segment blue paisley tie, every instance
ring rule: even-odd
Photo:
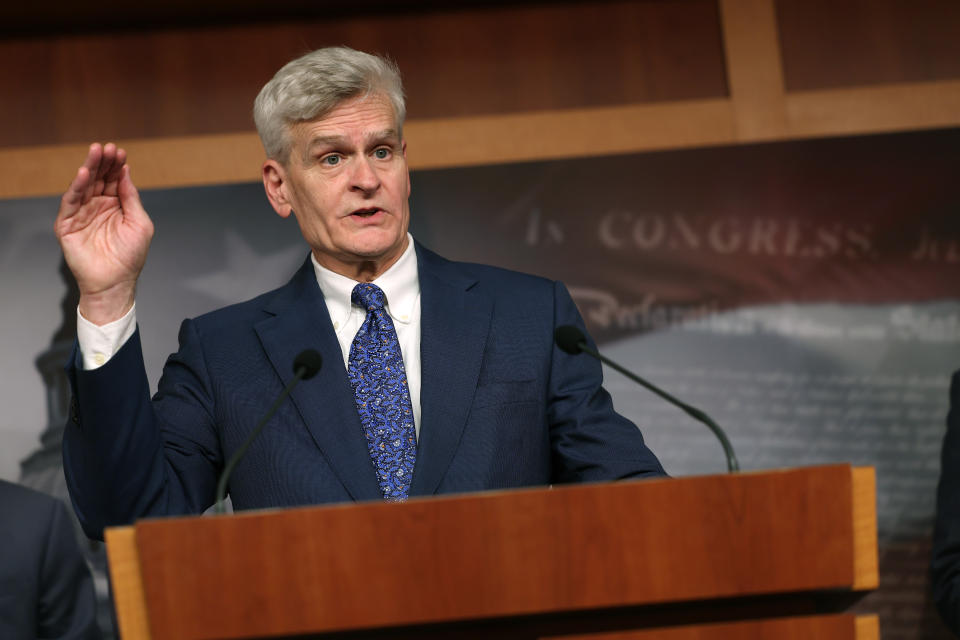
[[[384,308],[385,298],[383,291],[374,284],[360,283],[352,291],[352,302],[366,310],[366,318],[353,340],[349,356],[348,375],[355,394],[356,405],[383,496],[389,500],[407,499],[416,456],[416,439],[412,408],[399,341],[392,321]]]

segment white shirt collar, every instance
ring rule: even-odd
[[[384,293],[387,301],[385,307],[394,322],[409,323],[414,320],[414,310],[420,294],[416,254],[412,236],[408,233],[408,246],[399,259],[385,272],[373,281]],[[365,314],[364,310],[351,304],[351,295],[357,281],[334,272],[320,265],[311,252],[311,258],[318,284],[324,296],[327,308],[335,329],[338,333],[346,324],[351,313]]]

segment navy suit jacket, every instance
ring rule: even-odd
[[[73,525],[65,505],[57,499],[17,485],[0,481],[0,638],[12,640],[55,639],[87,639],[100,637],[95,614],[95,597],[92,579],[76,539]]]
[[[182,323],[179,351],[168,359],[155,397],[151,403],[137,334],[103,367],[90,371],[67,368],[74,390],[73,418],[64,435],[65,473],[78,516],[89,535],[99,537],[104,526],[124,524],[145,516],[201,512],[213,502],[218,473],[292,377],[292,361],[301,350],[312,347],[321,353],[324,365],[316,377],[299,385],[252,446],[231,477],[229,491],[234,508],[247,509],[381,499],[338,342],[309,258],[285,286],[251,300]],[[450,262],[417,244],[421,305],[422,415],[411,497],[578,481],[596,481],[664,474],[660,463],[647,448],[637,427],[613,411],[610,396],[601,386],[601,366],[587,356],[568,356],[553,345],[554,327],[565,324],[584,325],[563,284],[488,266]]]
[[[941,459],[941,471],[937,495],[937,508],[933,544],[931,570],[934,601],[943,619],[955,634],[960,635],[960,370],[953,375],[950,392],[950,409],[947,420],[947,429],[942,446]]]

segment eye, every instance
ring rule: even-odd
[[[340,156],[332,154],[322,158],[321,162],[329,166],[335,166],[339,164],[341,160]]]
[[[388,159],[391,154],[391,150],[388,148],[382,147],[374,150],[374,156],[378,159]]]

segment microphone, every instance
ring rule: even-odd
[[[322,365],[322,357],[318,352],[312,349],[306,349],[298,354],[293,362],[294,377],[284,389],[277,399],[240,447],[236,450],[224,468],[217,485],[215,509],[216,514],[223,514],[225,510],[224,502],[228,480],[235,467],[244,456],[248,448],[296,385],[302,380],[310,379],[318,373]]]
[[[574,355],[581,353],[585,353],[597,359],[679,408],[698,421],[706,425],[716,436],[720,442],[726,455],[728,472],[734,472],[739,471],[739,464],[731,444],[723,430],[704,412],[683,402],[614,362],[588,346],[585,336],[581,330],[574,326],[565,325],[558,327],[555,331],[555,342],[562,351]]]

